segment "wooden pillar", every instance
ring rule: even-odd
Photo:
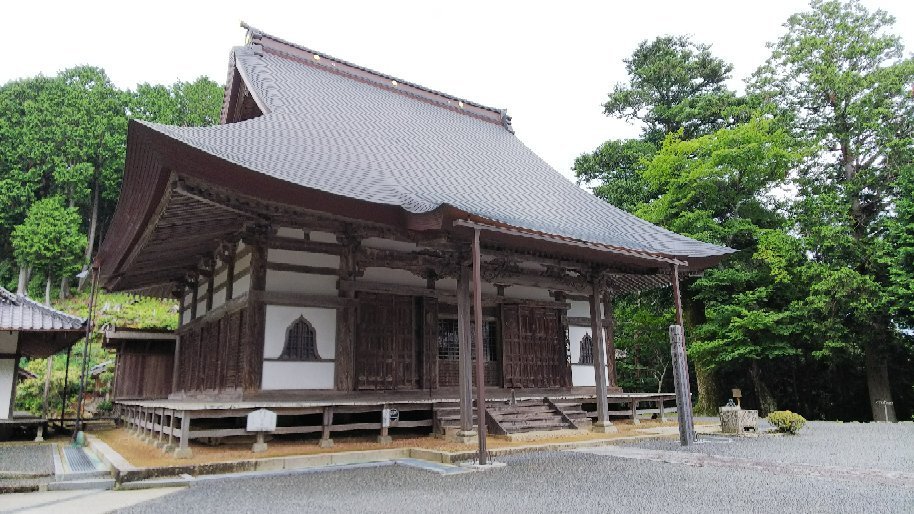
[[[472,394],[472,374],[470,306],[470,276],[469,269],[461,263],[458,276],[457,293],[459,367],[460,429],[466,435],[473,431]]]
[[[167,443],[162,449],[163,453],[171,452],[175,450],[174,442],[175,420],[175,410],[169,410],[169,419],[168,436]]]
[[[233,296],[233,289],[235,270],[235,263],[237,252],[237,244],[232,243],[225,254],[226,270],[225,297],[226,304]]]
[[[640,424],[640,420],[638,419],[637,408],[638,410],[639,400],[632,398],[630,403],[631,411],[631,418],[633,424]]]
[[[477,417],[478,421],[478,465],[486,465],[488,461],[486,442],[487,437],[484,367],[483,339],[481,261],[480,246],[480,231],[477,227],[474,232],[473,257],[473,308],[475,328],[474,332],[476,364]]]
[[[199,275],[196,271],[191,275],[193,276],[192,285],[192,294],[190,310],[191,313],[190,316],[192,322],[197,316],[197,309],[199,296]]]
[[[593,427],[594,431],[603,433],[616,431],[614,427],[608,418],[608,395],[606,373],[606,349],[603,336],[602,306],[601,302],[602,292],[602,281],[598,271],[594,270],[590,297],[591,331],[593,344],[596,400],[597,410],[597,420]]]
[[[607,365],[607,373],[608,377],[607,384],[607,388],[617,388],[616,351],[614,341],[614,332],[615,324],[613,300],[613,289],[607,288],[605,292],[603,300],[604,314],[604,323],[603,323],[605,338]]]
[[[207,287],[206,310],[208,312],[212,311],[214,300],[215,270],[215,258],[209,257],[206,262],[208,275],[207,282]]]
[[[248,307],[248,332],[246,340],[246,369],[244,387],[245,391],[256,391],[261,389],[264,352],[265,324],[265,305],[262,298],[262,294],[266,286],[267,266],[267,249],[265,237],[257,237],[249,243],[251,250],[250,275],[250,289]]]
[[[673,372],[675,388],[677,399],[677,416],[679,424],[680,440],[682,446],[687,446],[693,444],[695,437],[692,413],[692,407],[686,351],[680,290],[678,264],[672,264],[671,269],[671,282],[676,315],[676,325],[670,326],[670,337]]]
[[[165,434],[165,407],[159,409],[159,416],[158,437],[157,445],[160,449],[165,446],[164,438]]]
[[[339,297],[349,300],[347,304],[337,310],[336,329],[335,389],[341,391],[351,391],[355,388],[354,355],[354,341],[357,318],[354,289],[339,290]],[[358,239],[354,237],[349,237],[344,240],[347,244],[346,250],[340,257],[340,264],[339,275],[341,280],[355,280],[357,273],[356,256],[360,244]]]
[[[181,422],[179,438],[179,447],[175,450],[174,457],[180,459],[192,458],[192,452],[189,447],[189,438],[191,417],[189,415],[187,411],[181,411]]]
[[[322,448],[329,448],[333,447],[333,441],[331,438],[331,431],[333,420],[333,406],[326,406],[323,411],[322,430],[322,436],[319,445]]]

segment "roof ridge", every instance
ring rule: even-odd
[[[262,40],[265,38],[295,49],[310,55],[317,61],[325,59],[337,64],[356,70],[378,79],[375,85],[395,90],[408,96],[414,96],[407,92],[397,88],[397,86],[405,86],[431,96],[425,100],[433,100],[436,96],[448,103],[438,102],[444,107],[468,114],[473,113],[462,111],[468,106],[490,113],[489,117],[491,121],[499,123],[507,130],[513,134],[512,119],[506,109],[501,109],[488,106],[459,97],[365,67],[289,41],[265,32],[242,21],[240,26],[248,31],[247,45],[263,47]],[[459,108],[455,109],[449,104],[456,101]],[[272,48],[274,56],[278,54],[277,50]]]

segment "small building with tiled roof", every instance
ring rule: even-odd
[[[497,397],[519,391],[539,399],[550,394],[586,399],[599,423],[607,424],[606,395],[621,392],[615,383],[611,309],[613,296],[677,283],[681,273],[700,273],[733,251],[670,232],[604,202],[562,177],[515,136],[508,113],[380,73],[245,26],[249,43],[231,51],[221,125],[210,127],[176,127],[131,120],[124,181],[117,209],[95,262],[104,286],[112,290],[171,289],[182,302],[170,401],[240,401],[251,408],[301,401],[325,415],[334,402],[357,402],[375,409],[392,399],[460,401],[459,426],[468,430],[472,338],[481,349],[485,383]],[[443,432],[451,421],[443,417],[432,424]]]
[[[18,365],[20,357],[45,358],[55,354],[71,345],[84,336],[85,320],[64,313],[36,302],[22,295],[13,294],[0,286],[0,419],[12,419],[15,399],[15,386],[18,375]]]

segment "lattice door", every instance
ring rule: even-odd
[[[415,328],[415,307],[413,298],[408,296],[362,293],[358,298],[356,337],[355,351],[356,385],[358,389],[418,389],[419,383]]]
[[[502,305],[502,333],[504,368],[504,385],[509,388],[566,387],[571,386],[571,372],[567,357],[564,331],[561,321],[560,311],[548,308],[519,305]]]

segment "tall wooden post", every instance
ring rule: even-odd
[[[606,373],[606,348],[603,336],[603,327],[601,299],[602,295],[602,281],[598,271],[594,269],[590,299],[591,329],[593,345],[593,358],[595,377],[596,400],[597,410],[597,420],[593,427],[593,431],[603,433],[614,432],[615,428],[608,418],[608,395]]]
[[[607,287],[603,300],[604,316],[604,321],[603,325],[604,329],[607,361],[607,375],[608,379],[607,384],[608,388],[617,388],[616,353],[614,339],[614,332],[615,324],[613,300],[613,290]]]
[[[457,289],[458,335],[458,365],[458,380],[460,404],[460,429],[462,433],[458,436],[466,438],[473,435],[472,392],[471,324],[470,319],[470,276],[469,269],[461,262],[459,270]]]
[[[687,360],[686,353],[679,279],[679,273],[678,264],[672,264],[671,269],[671,282],[676,315],[676,325],[670,326],[670,334],[671,350],[675,388],[677,400],[677,411],[681,446],[693,445],[695,437],[693,422],[692,407]]]
[[[480,243],[480,232],[477,227],[474,232],[473,255],[473,291],[474,297],[473,308],[475,328],[474,338],[475,342],[477,406],[478,432],[478,465],[488,465],[488,458],[486,444],[487,430],[485,408],[485,390],[482,317],[482,295]]]

